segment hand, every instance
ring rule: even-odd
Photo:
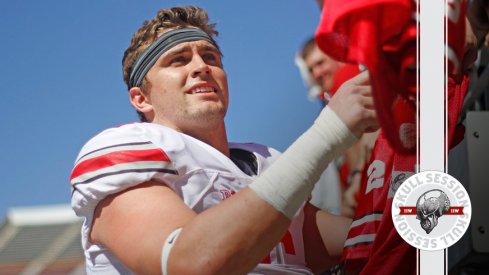
[[[377,130],[379,127],[376,117],[374,102],[372,95],[372,88],[369,84],[369,76],[368,71],[365,71],[345,82],[340,87],[331,100],[328,105],[357,137],[359,137],[365,132],[371,132]]]

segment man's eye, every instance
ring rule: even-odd
[[[180,63],[184,63],[186,60],[186,58],[182,56],[178,56],[173,58],[172,58],[170,62],[171,64]]]
[[[210,54],[205,54],[203,55],[203,59],[206,61],[216,61],[217,59],[217,57],[213,54],[212,54],[208,53]]]

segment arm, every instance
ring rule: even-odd
[[[183,226],[183,230],[176,242],[168,261],[169,274],[219,274],[242,273],[251,269],[270,252],[285,232],[289,224],[290,220],[259,198],[249,189],[242,190],[234,196],[198,215],[186,206],[183,202],[170,188],[155,182],[147,182],[129,190],[108,197],[101,202],[97,208],[91,233],[92,241],[108,247],[123,263],[136,272],[146,274],[157,274],[161,272],[160,259],[161,250],[166,237],[176,228]]]
[[[309,268],[316,274],[323,272],[338,264],[350,225],[352,220],[343,216],[333,215],[324,211],[322,211],[309,203],[304,207],[305,217],[303,231],[306,262]]]

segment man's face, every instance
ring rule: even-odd
[[[309,52],[305,58],[305,63],[310,72],[313,79],[317,84],[321,86],[323,91],[329,92],[332,88],[334,76],[336,72],[343,64],[331,58],[324,53],[316,46]]]
[[[154,114],[153,122],[168,126],[177,130],[185,132],[189,129],[194,130],[201,127],[214,126],[218,123],[222,123],[228,106],[228,90],[227,77],[223,69],[220,52],[210,43],[203,40],[186,42],[177,45],[166,52],[161,56],[147,74],[146,79],[149,83],[149,91],[145,91],[148,95]]]

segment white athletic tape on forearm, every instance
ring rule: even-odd
[[[358,139],[333,111],[327,106],[317,118],[314,124],[287,149],[280,158],[253,182],[249,186],[261,198],[291,219],[305,200],[310,195],[315,183],[319,180],[321,174],[330,162],[341,154]]]
[[[178,228],[172,232],[166,239],[162,249],[161,260],[162,274],[164,275],[168,275],[168,270],[167,272],[168,267],[167,263],[169,254],[172,248],[182,229],[183,228]]]

